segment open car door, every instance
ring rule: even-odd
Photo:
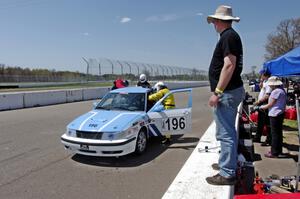
[[[159,136],[167,134],[175,135],[178,134],[184,134],[188,132],[191,132],[192,128],[192,89],[179,89],[177,90],[173,90],[168,93],[153,106],[147,113],[150,119],[149,132],[151,136]],[[165,110],[163,104],[164,100],[170,95],[173,95],[175,100],[175,108]]]

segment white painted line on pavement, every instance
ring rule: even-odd
[[[220,146],[215,137],[215,121],[209,127],[201,138],[197,146],[192,153],[168,189],[162,198],[167,199],[224,199],[233,197],[233,186],[216,186],[208,184],[205,179],[210,176],[217,174],[219,172],[212,169],[211,165],[218,162]],[[206,146],[208,148],[208,152],[204,151]]]

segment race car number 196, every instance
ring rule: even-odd
[[[163,128],[166,130],[181,130],[185,128],[186,126],[186,121],[184,117],[179,117],[181,118],[169,118],[164,121]]]

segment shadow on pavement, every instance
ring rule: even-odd
[[[295,162],[298,162],[298,155],[288,154],[288,158],[292,158]]]
[[[193,137],[184,137],[174,136],[173,135],[172,140],[174,140],[174,143],[178,144],[181,143],[197,143],[199,142],[199,138]]]
[[[283,130],[286,131],[294,131],[299,130],[297,128],[293,128],[289,126],[283,125]]]
[[[187,150],[194,149],[197,145],[200,139],[195,137],[185,137],[177,136],[173,136],[172,139],[172,144],[167,147],[170,149],[183,149]],[[191,143],[195,143],[196,144],[191,144]],[[188,145],[186,145],[186,144],[190,144]],[[184,144],[185,144],[184,146],[183,144]]]
[[[284,146],[287,150],[292,151],[297,151],[298,153],[299,149],[299,145],[284,143],[283,144],[283,148]]]
[[[134,167],[142,165],[149,162],[153,160],[169,148],[182,148],[188,150],[192,148],[195,148],[197,144],[195,145],[189,145],[171,146],[181,143],[186,143],[188,144],[194,142],[198,142],[199,138],[193,138],[189,137],[181,139],[182,135],[178,136],[172,136],[172,143],[169,145],[165,145],[161,144],[161,138],[156,137],[149,140],[146,152],[142,155],[130,154],[124,156],[116,157],[102,157],[88,156],[77,154],[73,155],[71,159],[75,161],[80,163],[85,164],[96,166],[109,167]]]

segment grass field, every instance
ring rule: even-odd
[[[283,125],[292,129],[297,130],[298,128],[297,120],[294,120],[284,119],[284,121]]]

